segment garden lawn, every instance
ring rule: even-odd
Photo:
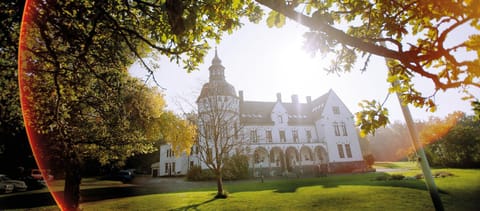
[[[377,177],[386,173],[370,173],[367,174],[339,175],[316,178],[284,179],[266,180],[264,184],[257,180],[234,182],[226,182],[225,188],[230,192],[228,199],[222,199],[212,200],[215,193],[215,186],[195,190],[187,192],[157,194],[106,200],[81,204],[82,210],[434,210],[429,194],[426,190],[423,180],[377,181]],[[434,179],[442,193],[441,197],[446,210],[480,210],[479,200],[480,192],[480,170],[440,169],[432,172],[445,171],[453,173],[452,177]],[[405,172],[396,172],[391,174],[403,174],[407,176],[421,173],[420,170],[411,169]]]

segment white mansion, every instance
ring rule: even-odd
[[[215,56],[209,69],[210,73],[209,80],[203,87],[200,95],[197,100],[198,111],[204,110],[209,105],[205,105],[206,99],[212,97],[219,98],[232,103],[231,113],[237,117],[240,127],[240,135],[235,137],[245,150],[250,158],[249,165],[255,175],[283,175],[289,172],[308,174],[323,172],[344,172],[361,171],[365,167],[357,133],[354,123],[353,115],[339,98],[332,90],[313,100],[308,96],[305,103],[300,103],[297,95],[291,96],[291,102],[285,102],[279,92],[275,102],[245,101],[243,91],[239,91],[237,96],[234,87],[225,80],[224,69],[215,51]],[[163,145],[160,149],[160,162],[152,165],[152,176],[185,175],[191,165],[199,165],[206,168],[199,158],[198,152],[194,147],[190,155],[175,156],[172,152],[169,145]]]

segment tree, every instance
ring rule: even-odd
[[[471,87],[480,88],[480,62],[479,58],[480,52],[480,22],[479,1],[461,1],[449,0],[440,2],[435,0],[421,1],[335,1],[331,0],[321,1],[310,1],[296,0],[292,1],[276,0],[257,0],[257,2],[272,9],[267,20],[269,26],[282,26],[285,22],[285,16],[307,27],[311,30],[305,34],[306,39],[305,47],[314,54],[318,52],[323,53],[335,53],[335,57],[327,71],[339,73],[351,71],[360,54],[365,59],[362,71],[366,70],[370,56],[374,55],[390,59],[388,63],[387,81],[392,82],[398,81],[390,87],[389,92],[398,92],[404,104],[412,104],[418,107],[425,107],[431,111],[435,111],[434,97],[437,92],[460,87],[465,93],[467,99],[474,99],[467,89]],[[365,132],[369,133],[379,127],[388,124],[388,113],[377,103],[372,101],[368,104],[375,104],[358,115],[360,127],[369,123],[374,127],[365,127]],[[417,89],[413,81],[414,77],[423,78],[433,83],[433,93],[423,93]],[[456,33],[462,33],[469,28],[475,31],[466,39],[452,40]],[[368,112],[374,112],[372,117]]]
[[[0,4],[0,67],[0,87],[2,87],[2,91],[0,93],[0,133],[4,137],[7,135],[14,135],[22,131],[23,127],[23,120],[21,114],[20,100],[18,95],[17,68],[18,42],[23,6],[22,2],[12,1],[2,1]]]
[[[400,122],[394,122],[394,123],[385,128],[380,128],[374,135],[368,136],[370,143],[370,148],[374,157],[378,161],[396,161],[404,159],[410,153],[411,145],[410,137],[408,135],[408,130],[406,127],[406,125]],[[415,124],[418,128],[419,123]]]
[[[113,70],[104,73],[115,79],[117,83],[113,85],[84,72],[76,77],[62,76],[57,79],[58,86],[53,85],[55,74],[29,65],[29,71],[24,73],[22,84],[29,84],[28,89],[33,91],[24,92],[23,96],[26,102],[25,115],[28,128],[38,134],[38,137],[31,138],[31,144],[34,148],[41,168],[61,170],[65,172],[64,196],[56,195],[56,199],[61,202],[62,209],[78,209],[79,187],[81,180],[81,170],[85,160],[97,160],[103,165],[112,164],[120,167],[127,158],[137,153],[147,153],[155,150],[154,146],[160,135],[160,118],[164,105],[162,95],[156,89],[148,88],[140,81],[129,76],[124,72]],[[55,91],[55,87],[62,87],[60,94]],[[113,80],[107,76],[104,80]]]
[[[328,0],[324,1],[280,0],[256,0],[260,3],[272,9],[267,21],[270,26],[280,26],[284,24],[286,16],[308,27],[311,31],[305,34],[307,46],[312,53],[321,52],[333,52],[337,55],[328,71],[337,73],[350,71],[357,59],[357,54],[361,54],[366,59],[362,70],[366,70],[371,54],[387,58],[388,73],[387,80],[391,85],[388,92],[395,92],[401,104],[414,145],[417,145],[417,135],[411,119],[407,104],[412,104],[417,107],[425,107],[432,112],[436,110],[434,97],[438,91],[443,91],[454,88],[462,88],[466,95],[466,99],[474,99],[473,95],[468,92],[468,87],[480,88],[480,55],[480,21],[479,2],[467,0],[463,1],[449,0],[440,2],[435,0],[421,1],[340,1]],[[372,101],[367,103],[366,110],[357,113],[357,124],[362,128],[362,134],[373,133],[375,129],[388,124],[388,113],[383,106]],[[436,209],[443,210],[434,182],[430,175],[430,171],[422,147],[417,149],[421,158],[422,168]],[[426,79],[434,84],[434,94],[424,94],[416,88],[412,79],[417,76]],[[461,32],[465,30],[464,26],[468,25],[477,31],[468,38],[451,44],[448,39],[457,31]],[[471,52],[470,57],[457,53],[458,51]],[[337,25],[347,23],[344,31]],[[304,8],[298,8],[302,4]]]
[[[96,152],[101,163],[114,162],[121,164],[124,158],[135,152],[147,152],[153,147],[144,141],[155,138],[158,127],[154,126],[155,114],[150,108],[128,107],[133,105],[144,106],[149,102],[138,90],[146,91],[133,83],[125,83],[129,79],[125,75],[126,67],[138,59],[152,74],[154,70],[143,60],[144,56],[155,54],[165,55],[171,60],[183,64],[187,71],[193,71],[202,60],[209,47],[208,39],[219,41],[224,32],[231,32],[240,26],[240,18],[247,17],[252,21],[258,21],[262,11],[251,1],[235,1],[226,3],[214,1],[166,1],[154,2],[137,0],[131,1],[30,1],[26,8],[23,25],[21,31],[20,54],[21,58],[19,62],[21,91],[23,95],[22,106],[27,125],[33,128],[29,133],[33,137],[37,133],[51,144],[30,142],[33,147],[38,143],[36,155],[39,159],[47,153],[60,152],[66,171],[65,198],[60,205],[65,209],[78,209],[78,186],[81,176],[76,167],[81,164],[81,157],[88,152]]]
[[[480,157],[477,152],[480,148],[480,138],[479,122],[473,118],[475,116],[467,116],[463,113],[459,112],[455,112],[442,119],[437,118],[429,120],[423,132],[423,142],[433,165],[445,167],[456,167],[475,168],[480,165]]]
[[[314,1],[256,0],[261,4],[273,9],[267,20],[270,25],[282,26],[286,16],[305,25],[312,30],[306,34],[308,47],[314,52],[334,52],[338,55],[329,70],[333,72],[351,71],[359,53],[363,54],[365,60],[365,69],[371,54],[392,59],[389,65],[387,81],[400,81],[388,90],[399,92],[404,103],[412,103],[416,106],[425,106],[431,110],[435,110],[434,96],[437,91],[463,87],[470,99],[467,87],[479,87],[479,50],[480,36],[476,34],[451,46],[447,44],[448,36],[468,24],[478,30],[480,13],[477,9],[480,3],[476,1],[457,2],[453,1],[407,1],[403,2],[391,1],[380,2],[362,1]],[[129,1],[47,1],[32,1],[32,5],[28,5],[26,20],[22,33],[26,39],[22,41],[22,49],[36,56],[32,62],[42,65],[52,72],[56,95],[62,94],[62,88],[56,79],[61,76],[78,74],[77,69],[85,70],[99,78],[98,70],[121,70],[138,58],[150,72],[154,71],[142,60],[143,55],[158,53],[165,55],[173,61],[182,62],[188,71],[195,69],[209,48],[208,38],[219,41],[223,32],[231,32],[241,26],[241,17],[247,17],[252,21],[259,21],[261,14],[260,8],[251,1],[176,1],[170,0],[154,2],[137,0]],[[416,89],[412,81],[413,76],[420,76],[434,83],[435,92],[431,95],[425,95]],[[379,109],[379,113],[373,119],[374,128],[387,124],[384,109]],[[459,58],[455,51],[469,51],[477,56]],[[353,23],[343,31],[334,24]],[[407,35],[413,35],[417,42],[409,40]],[[55,109],[52,117],[59,117]],[[304,11],[299,5],[305,6]]]
[[[190,150],[197,136],[196,131],[197,131],[196,127],[190,120],[186,119],[182,119],[178,117],[171,111],[165,111],[160,117],[161,126],[160,124],[161,135],[161,139],[166,142],[170,143],[175,155],[181,155],[182,152],[186,152],[186,154],[190,154]]]
[[[210,82],[204,86],[210,86],[205,93],[202,89],[202,93],[197,101],[198,107],[197,125],[199,137],[195,146],[199,148],[199,159],[215,174],[217,182],[217,193],[216,198],[223,198],[227,197],[223,187],[223,172],[227,159],[236,152],[241,152],[242,143],[239,139],[239,135],[241,130],[240,125],[238,102],[237,96],[226,96],[222,86],[216,88],[215,83]]]
[[[2,1],[0,4],[0,85],[1,89],[0,94],[0,164],[1,162],[0,171],[8,174],[17,173],[17,167],[34,168],[35,164],[23,123],[19,96],[17,67],[18,45],[18,40],[20,32],[20,25],[23,12],[24,1]]]

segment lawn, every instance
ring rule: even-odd
[[[384,173],[378,173],[339,175],[325,177],[292,179],[267,179],[264,183],[254,180],[235,182],[226,182],[226,188],[229,192],[228,199],[212,200],[215,193],[215,187],[199,188],[186,192],[155,194],[107,200],[80,204],[83,210],[434,210],[429,194],[425,189],[424,180],[379,181],[375,179]],[[439,169],[432,172],[447,171],[454,174],[454,176],[435,179],[437,185],[442,192],[441,197],[446,210],[479,210],[480,190],[480,170],[446,169]],[[397,164],[396,168],[407,169],[403,172],[395,172],[390,174],[402,174],[407,176],[422,173],[416,168],[405,168],[404,164]],[[53,207],[45,207],[47,211]]]

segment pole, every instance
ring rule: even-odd
[[[429,191],[431,198],[435,208],[435,210],[440,211],[444,210],[441,199],[434,181],[430,168],[429,164],[424,151],[423,146],[418,140],[418,134],[415,127],[410,111],[407,105],[404,105],[398,93],[396,94],[399,101],[409,132],[414,146],[419,157],[420,161],[421,168],[424,176],[428,191]],[[397,83],[399,82],[394,82]]]

